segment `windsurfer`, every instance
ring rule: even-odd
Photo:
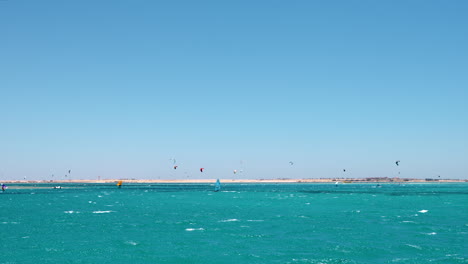
[[[215,184],[215,188],[214,191],[216,192],[220,191],[221,187],[221,185],[219,180],[218,178]]]

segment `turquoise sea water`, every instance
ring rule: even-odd
[[[119,189],[113,184],[62,184],[63,189],[51,189],[52,185],[24,185],[48,187],[43,189],[9,189],[0,195],[0,263],[445,263],[468,263],[468,183],[456,184],[382,184],[381,188],[373,184],[234,184],[223,184],[221,192],[213,192],[213,184],[128,184]]]

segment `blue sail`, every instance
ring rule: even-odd
[[[215,184],[214,191],[216,192],[220,190],[221,189],[221,185],[219,180],[218,178]]]

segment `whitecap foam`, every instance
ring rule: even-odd
[[[425,233],[423,234],[430,235],[435,235],[438,233],[434,232],[430,232],[432,233]]]
[[[97,214],[110,213],[115,211],[94,211],[92,213]]]
[[[130,245],[134,246],[138,245],[138,243],[133,241],[127,241],[124,243]]]
[[[262,222],[265,220],[246,220],[249,222]]]
[[[185,231],[203,231],[206,229],[202,228],[186,228]]]
[[[429,211],[427,210],[421,210],[417,212],[421,213],[427,213]]]
[[[74,211],[70,210],[71,211],[64,211],[64,213],[71,214],[76,213],[80,213],[78,211]]]
[[[228,219],[226,220],[222,220],[218,222],[232,222],[241,221],[237,219]]]
[[[407,246],[421,250],[423,249],[419,246],[410,244],[406,244],[406,246]]]

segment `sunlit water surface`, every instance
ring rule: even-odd
[[[0,195],[0,263],[291,263],[468,263],[468,184],[361,184],[230,184],[223,184],[221,192],[213,192],[213,184],[125,184],[120,190],[113,184],[64,184],[62,189],[54,189],[48,184],[24,185],[24,189],[8,189]],[[31,187],[46,187],[37,189]]]

